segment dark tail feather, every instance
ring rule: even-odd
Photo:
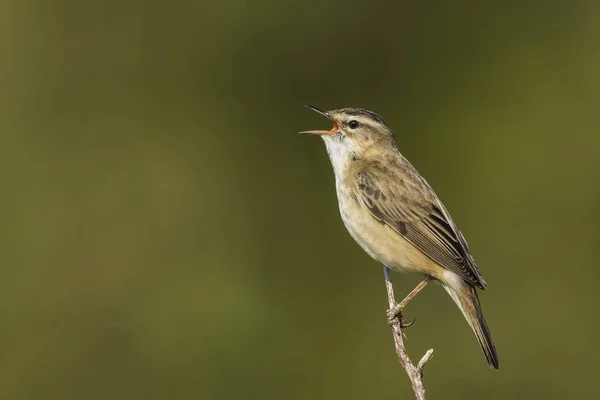
[[[488,327],[484,318],[476,290],[476,289],[465,283],[459,291],[445,285],[444,286],[450,295],[459,307],[467,321],[473,330],[477,338],[489,365],[497,371],[499,367],[498,357],[495,346]]]

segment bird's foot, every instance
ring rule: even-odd
[[[409,327],[414,324],[416,319],[414,319],[410,322],[406,321],[402,314],[403,308],[401,304],[397,304],[392,308],[388,309],[386,312],[389,326],[396,322],[395,321],[397,318],[399,321],[402,329]]]

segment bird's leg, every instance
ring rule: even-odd
[[[414,318],[412,322],[407,323],[404,319],[402,315],[402,311],[413,298],[428,284],[432,277],[427,276],[399,303],[392,308],[388,309],[387,312],[388,322],[392,322],[395,318],[399,318],[402,328],[405,328],[410,326],[415,322]]]

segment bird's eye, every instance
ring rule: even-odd
[[[351,120],[349,123],[349,128],[352,129],[356,129],[358,128],[360,124],[359,122],[355,120]]]

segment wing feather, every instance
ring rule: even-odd
[[[406,179],[406,174],[401,174],[397,171],[390,171],[382,168],[378,171],[373,170],[376,166],[370,165],[368,170],[364,169],[357,173],[356,185],[354,189],[356,196],[369,211],[374,218],[387,225],[407,240],[423,253],[443,267],[456,273],[468,282],[482,289],[487,286],[473,258],[470,253],[465,239],[445,208],[429,186],[418,174],[410,164],[403,168],[411,168],[410,173],[413,179]],[[389,179],[383,179],[377,178],[385,173],[394,175]]]

